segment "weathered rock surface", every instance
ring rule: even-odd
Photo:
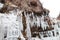
[[[44,9],[41,3],[39,0],[0,0],[0,2],[4,4],[4,7],[1,9],[5,11],[5,10],[13,10],[13,9],[17,8],[21,10],[24,10],[24,11],[35,12],[35,13],[43,13],[43,11],[45,11],[46,9]],[[13,7],[12,5],[14,5]],[[5,8],[6,8],[6,9]],[[5,9],[5,10],[4,10]]]

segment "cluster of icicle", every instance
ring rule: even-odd
[[[23,18],[22,12],[24,11],[20,10],[17,10],[19,9],[11,11],[8,13],[2,13],[4,14],[0,13],[0,40],[18,40],[18,37],[22,39],[20,40],[26,40],[23,35],[21,31],[23,31],[23,27],[22,16]],[[31,33],[31,29],[29,28],[34,26],[35,28],[35,26],[40,27],[44,30],[48,27],[50,26],[48,25],[47,21],[44,21],[44,17],[47,17],[43,15],[41,16],[34,15],[34,13],[33,12],[29,14],[29,13],[24,12],[24,13],[26,20],[26,25],[27,27],[25,31],[26,31],[26,34],[28,38],[28,40],[33,40],[31,36],[32,36]],[[3,37],[6,36],[5,38]],[[52,33],[51,35],[53,35]],[[51,32],[50,31],[50,33],[51,33]],[[40,34],[40,36],[41,36],[41,35]],[[35,40],[35,39],[34,38],[34,40]]]
[[[32,13],[28,14],[30,13],[24,13],[26,19],[27,29],[26,29],[28,40],[32,40],[31,37],[32,36],[31,33],[30,27],[37,27],[35,26],[40,27],[44,30],[48,27],[50,26],[48,25],[47,21],[44,21],[44,17],[47,17],[43,15],[42,16],[34,15],[33,11]]]
[[[44,18],[47,16],[41,15],[43,16],[34,15],[33,11],[32,13],[29,14],[28,12],[27,14],[25,13],[24,12],[27,24],[29,24],[29,26],[34,27],[32,26],[36,27],[34,26],[41,27],[42,27],[43,30],[47,28],[48,27],[50,26],[48,25],[47,21],[44,21]]]

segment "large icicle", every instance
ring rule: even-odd
[[[37,16],[37,27],[40,27],[40,18],[41,17]]]
[[[31,35],[30,24],[29,25],[30,21],[30,17],[29,16],[31,15],[27,14],[27,16],[25,13],[26,20],[27,28],[26,29],[28,40],[31,40]]]
[[[32,21],[30,18],[31,22],[30,23],[32,28],[34,25],[35,20],[34,13],[32,13],[32,19],[33,17]]]
[[[21,38],[21,40],[25,40],[25,38],[24,38],[22,33],[21,32],[23,31],[23,27],[22,18],[22,12],[24,11],[21,11],[17,10],[17,21],[19,21],[19,38]]]
[[[44,31],[45,24],[44,23],[44,16],[42,14],[41,21],[41,26]]]
[[[48,27],[50,26],[48,24],[47,21],[44,21],[44,16],[42,14],[41,21],[41,26],[43,30],[47,28]]]

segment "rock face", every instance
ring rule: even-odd
[[[5,4],[5,7],[6,7],[6,4],[8,7],[7,7],[7,10],[11,10],[11,8],[14,9],[14,6],[11,6],[11,5],[14,5],[17,6],[17,8],[21,9],[21,10],[24,10],[24,11],[37,12],[39,13],[43,12],[43,8],[41,2],[39,0],[0,0],[0,2],[2,2],[3,4]],[[8,8],[11,7],[10,9]],[[12,7],[13,7],[13,8]]]
[[[4,14],[3,16],[3,19],[2,20],[4,20],[4,18],[9,21],[8,22],[5,22],[5,23],[7,23],[6,26],[9,27],[6,29],[10,31],[7,31],[7,35],[4,36],[8,36],[6,37],[8,40],[10,40],[9,38],[10,38],[10,36],[12,36],[11,38],[11,40],[16,40],[18,38],[18,40],[34,40],[32,39],[34,36],[35,38],[38,37],[40,39],[42,38],[42,35],[41,34],[43,34],[43,37],[47,37],[47,36],[50,36],[53,35],[54,33],[50,35],[46,35],[46,32],[49,33],[51,30],[55,29],[52,26],[53,24],[51,23],[51,20],[49,16],[49,10],[47,10],[47,9],[43,8],[42,4],[41,3],[39,0],[0,0],[0,2],[4,4],[4,6],[0,9],[1,15],[3,13]],[[12,34],[15,34],[16,33],[17,34],[18,33],[18,35],[16,36],[14,35],[13,37],[12,35],[9,34],[9,32]],[[17,32],[14,31],[14,30],[18,30]],[[10,12],[12,13],[10,14]],[[5,12],[6,14],[4,14]],[[10,24],[8,24],[9,22]],[[7,24],[9,25],[7,26]],[[12,26],[10,26],[11,24]],[[15,29],[13,30],[13,28]],[[15,32],[15,33],[13,33],[13,32]],[[12,16],[10,17],[10,16]],[[13,19],[13,18],[15,18]],[[11,19],[9,20],[9,19]],[[4,23],[4,21],[3,22]],[[15,28],[15,27],[17,27]],[[12,28],[10,29],[10,28]],[[12,33],[11,32],[12,31]],[[17,37],[15,38],[15,37]],[[11,11],[12,11],[12,12]],[[7,14],[8,13],[8,14]],[[5,15],[5,16],[4,15]],[[14,20],[14,21],[13,21]],[[52,32],[51,32],[52,33]],[[35,39],[34,39],[35,40]]]

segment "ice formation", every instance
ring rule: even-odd
[[[7,9],[10,10],[9,7],[13,7],[14,10],[7,12],[7,13],[5,12],[5,13],[0,13],[0,40],[60,40],[60,21],[58,21],[56,19],[52,19],[49,17],[49,13],[47,9],[44,9],[44,8],[43,9],[41,3],[39,2],[39,0],[37,1],[35,0],[35,1],[33,1],[32,0],[27,2],[27,1],[23,1],[21,2],[21,7],[23,10],[21,10],[19,9],[20,7],[19,5],[20,5],[20,1],[22,1],[20,0],[20,1],[19,0],[17,1],[17,5],[14,5],[14,4],[10,5],[10,3],[12,3],[13,2],[14,3],[16,4],[16,3],[15,3],[16,2],[15,0],[13,0],[12,2],[9,1],[9,0],[4,1],[7,3],[8,2],[9,5],[8,6]],[[0,6],[1,9],[3,7],[3,5],[2,6]],[[19,7],[15,9],[15,7]],[[13,1],[15,1],[15,2],[13,2]],[[29,6],[31,6],[30,8]],[[29,3],[30,2],[30,4]],[[36,2],[38,2],[36,3]],[[25,3],[23,4],[23,3]],[[6,6],[6,4],[5,5]],[[33,8],[33,7],[35,7]],[[32,11],[32,10],[34,10]],[[9,2],[8,1],[9,1]],[[28,5],[27,4],[28,4]],[[0,11],[1,11],[1,10]],[[43,11],[43,12],[42,12]]]
[[[56,25],[52,25],[54,29],[54,30],[49,31],[49,28],[48,31],[45,31],[44,30],[48,29],[46,28],[50,26],[48,25],[47,21],[44,21],[45,17],[44,19],[45,16],[42,15],[42,16],[33,15],[35,14],[33,12],[29,14],[29,13],[24,12],[24,13],[26,20],[26,28],[25,33],[26,31],[26,36],[28,39],[29,40],[38,40],[36,39],[41,40],[47,40],[51,37],[54,37],[52,38],[57,37],[58,37],[57,40],[60,40],[58,38],[60,37],[58,36],[60,33],[58,27],[58,25],[54,20],[55,24]],[[22,19],[23,15],[22,12],[24,11],[21,11],[17,9],[17,10],[10,11],[9,14],[3,13],[5,14],[1,14],[0,12],[0,37],[1,35],[0,40],[18,40],[18,37],[22,39],[20,40],[26,40],[24,37],[24,35],[22,33],[24,27],[23,24]],[[38,33],[39,33],[40,39],[38,36],[34,37],[32,37],[32,33],[35,33],[33,34]],[[38,27],[36,28],[35,31],[37,29],[37,31],[36,31],[32,32],[31,29],[33,27]],[[39,31],[37,28],[40,27],[41,27],[40,30],[42,27],[43,32],[42,30],[41,32],[37,32]],[[50,39],[53,40],[55,39]],[[58,31],[58,35],[57,33]],[[33,28],[33,29],[34,29],[35,28]],[[53,34],[54,34],[54,35],[53,36]],[[45,37],[44,38],[44,36],[45,36]]]

